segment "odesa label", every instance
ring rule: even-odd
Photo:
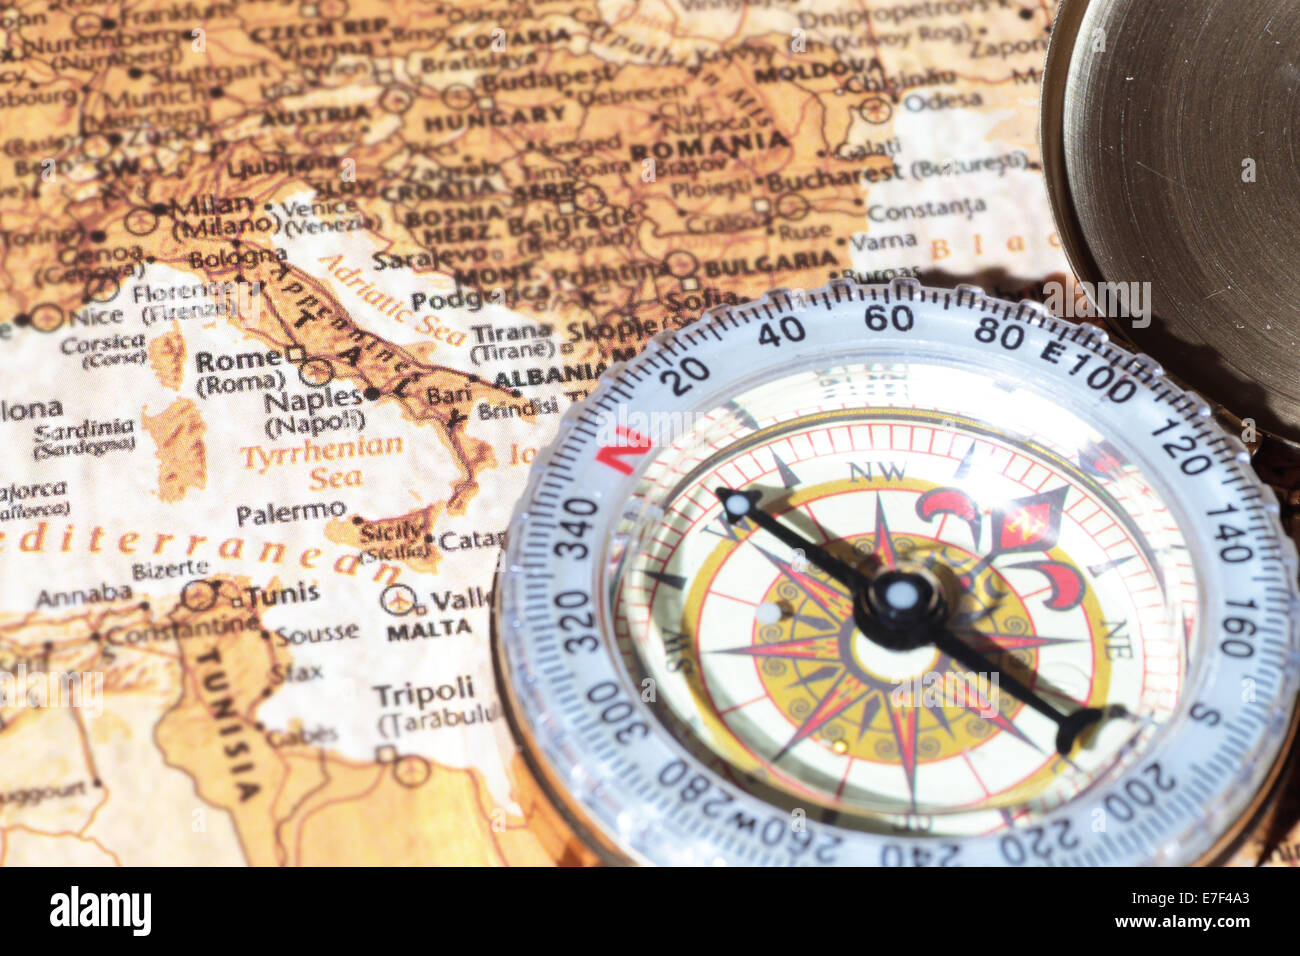
[[[1254,476],[1241,443],[1218,428],[1204,402],[1167,381],[1156,363],[1113,346],[1101,330],[1059,321],[1035,305],[1000,302],[971,287],[940,291],[902,280],[885,287],[836,282],[811,293],[776,291],[749,305],[714,310],[686,329],[657,337],[635,361],[608,370],[595,394],[565,417],[554,444],[539,457],[510,529],[493,622],[498,674],[513,729],[537,775],[579,832],[610,861],[664,864],[981,865],[1193,863],[1221,851],[1260,804],[1293,726],[1298,674],[1296,557],[1271,492]]]

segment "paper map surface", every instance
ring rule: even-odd
[[[723,0],[170,2],[159,0],[17,0],[0,7],[0,673],[11,691],[0,714],[0,859],[9,864],[546,864],[590,861],[524,773],[496,696],[489,650],[491,587],[506,524],[534,456],[609,363],[631,357],[652,334],[775,287],[816,288],[835,276],[981,282],[991,293],[1017,299],[1069,278],[1042,182],[1036,113],[1052,8],[1029,0],[818,3]],[[1296,862],[1295,834],[1274,849],[1271,862]]]

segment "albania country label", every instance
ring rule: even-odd
[[[1274,781],[1294,720],[1298,667],[1294,548],[1241,443],[1215,425],[1205,402],[1170,383],[1154,360],[1116,348],[1099,329],[1060,321],[1040,307],[900,280],[883,287],[836,281],[813,293],[774,292],[746,306],[714,308],[692,328],[659,336],[646,352],[608,374],[539,460],[510,528],[495,620],[503,695],[538,776],[589,843],[610,860],[674,864],[1190,864],[1227,851]]]

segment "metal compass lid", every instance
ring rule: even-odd
[[[1300,0],[1063,0],[1055,27],[1045,75],[1042,123],[1044,162],[1055,215],[1071,265],[1084,283],[1106,283],[1096,303],[1116,331],[1159,360],[1170,373],[1244,419],[1293,442],[1300,441],[1300,303],[1294,278],[1300,243]],[[1126,308],[1122,294],[1131,289],[1143,298]]]

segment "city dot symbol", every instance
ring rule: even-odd
[[[374,386],[369,386],[364,391],[363,395],[367,400],[376,401],[381,395],[380,390]]]
[[[323,384],[329,381],[329,371],[323,369],[315,365],[304,368],[304,376],[310,384]]]
[[[864,116],[870,122],[877,124],[882,123],[888,119],[892,113],[892,106],[883,97],[875,96],[867,100],[861,108]]]
[[[783,613],[780,605],[774,602],[764,602],[757,607],[755,616],[759,625],[771,625],[776,623],[781,620]]]

